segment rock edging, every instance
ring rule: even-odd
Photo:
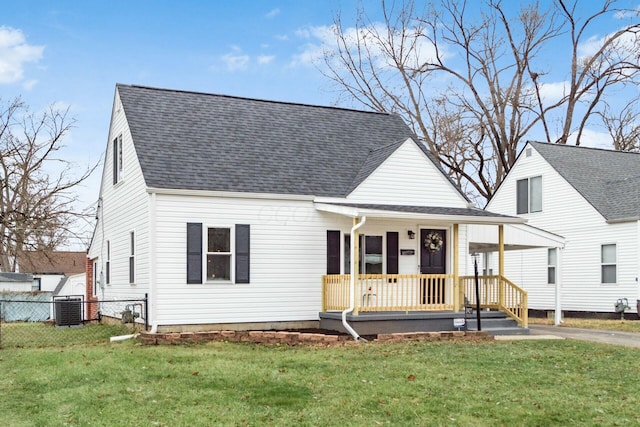
[[[358,344],[363,341],[356,341],[349,335],[330,335],[326,334],[283,331],[224,331],[186,332],[152,333],[143,331],[137,336],[138,341],[147,345],[170,345],[216,341],[245,342],[278,345],[348,345]],[[379,334],[374,342],[425,341],[455,340],[480,341],[491,339],[485,331],[443,331],[441,332],[418,332]]]

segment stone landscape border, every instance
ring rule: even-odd
[[[242,342],[276,345],[321,345],[326,346],[359,344],[364,341],[355,341],[350,335],[336,335],[317,333],[282,331],[224,331],[186,332],[177,332],[159,333],[141,332],[137,338],[139,342],[148,345],[156,345],[200,343],[215,341]],[[456,340],[473,341],[493,340],[486,331],[444,331],[442,332],[418,332],[379,334],[373,342],[426,341]]]

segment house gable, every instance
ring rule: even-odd
[[[640,153],[634,153],[575,146],[534,142],[529,142],[527,146],[532,148],[540,155],[590,204],[608,221],[638,220],[640,211]]]
[[[392,149],[391,153],[385,153],[385,158],[375,169],[366,171],[366,177],[347,197],[348,201],[384,204],[400,204],[422,206],[458,207],[465,208],[470,203],[459,190],[429,158],[423,149],[410,138],[402,142],[384,147],[380,151]],[[380,154],[376,151],[372,151],[368,156],[374,158]]]
[[[416,137],[398,115],[233,97],[229,96],[122,85],[118,85],[117,90],[121,98],[146,184],[151,188],[315,196],[324,197],[345,197],[394,150],[384,148]],[[433,164],[438,163],[426,149],[422,149],[423,155]]]

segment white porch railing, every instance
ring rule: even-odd
[[[354,315],[361,311],[399,311],[454,310],[454,276],[448,274],[424,275],[360,274],[356,283],[356,291],[357,298],[354,311]],[[350,303],[350,275],[325,275],[323,279],[323,311],[348,309]]]

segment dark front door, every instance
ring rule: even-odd
[[[446,230],[426,229],[420,229],[420,274],[446,274]],[[446,280],[435,278],[422,280],[421,287],[422,304],[443,304],[444,302]]]

